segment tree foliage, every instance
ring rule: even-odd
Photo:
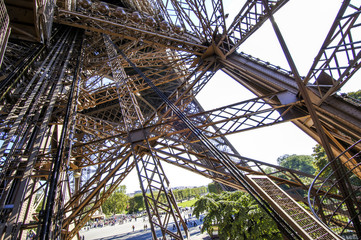
[[[253,198],[248,193],[237,191],[235,192],[223,192],[220,194],[211,193],[200,198],[194,205],[194,213],[198,218],[202,213],[206,213],[202,229],[202,232],[207,231],[210,235],[213,227],[217,224],[219,233],[220,239],[230,239],[234,240],[253,239],[257,240],[266,239],[281,239],[282,237],[274,221],[258,206]]]
[[[221,185],[217,182],[211,182],[213,183],[209,183],[208,186],[208,190],[210,193],[214,193],[218,194],[222,192],[223,191]]]
[[[347,95],[353,98],[361,101],[361,90],[357,90],[359,91],[351,92],[347,93]]]
[[[314,157],[314,165],[316,169],[316,173],[318,173],[329,163],[327,155],[323,147],[319,144],[318,144],[313,148],[313,152],[312,156]],[[361,179],[356,175],[351,172],[349,174],[349,180],[352,184],[357,186],[361,186]],[[323,177],[327,177],[332,174],[333,170],[331,166],[329,166],[322,172],[321,176]],[[330,176],[333,177],[335,176]]]
[[[206,193],[207,193],[207,187],[203,186],[199,187],[197,187],[181,189],[176,189],[172,190],[172,192],[174,196],[177,201],[189,200],[192,198],[198,198],[202,195]],[[163,193],[162,193],[160,197],[160,201],[162,202],[166,202],[166,199]]]
[[[314,160],[313,164],[316,170],[317,175],[326,165],[329,162],[325,151],[321,144],[316,144],[314,148],[313,147],[313,152],[312,157],[313,155]],[[325,171],[321,176],[327,176],[329,173],[330,169],[329,169]]]
[[[134,196],[129,199],[128,206],[128,213],[135,213],[145,208],[144,199],[142,194],[135,194]]]
[[[173,193],[177,201],[188,200],[192,198],[199,197],[204,194],[207,193],[207,188],[204,186],[200,187],[198,187],[181,189],[177,189],[173,190]]]
[[[126,190],[126,186],[121,186],[117,188],[103,204],[102,207],[104,214],[109,215],[118,214],[124,212],[128,204],[128,201],[129,197],[125,194]]]
[[[295,154],[291,155],[285,154],[277,159],[278,164],[283,167],[292,169],[311,174],[314,174],[316,170],[313,165],[313,157],[308,155],[297,155]]]

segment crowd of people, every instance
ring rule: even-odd
[[[140,214],[117,214],[119,215],[114,215],[108,218],[102,217],[97,217],[89,221],[84,228],[86,230],[88,230],[92,228],[95,228],[107,226],[113,226],[116,224],[123,224],[128,222],[137,221],[137,220],[140,216]]]
[[[103,217],[95,218],[86,225],[83,229],[81,234],[87,235],[89,234],[84,234],[92,229],[98,228],[102,228],[107,226],[122,225],[120,226],[122,230],[129,233],[144,234],[149,234],[148,231],[150,232],[152,221],[156,231],[160,230],[159,229],[158,224],[159,219],[162,223],[166,214],[164,213],[161,214],[161,220],[154,216],[154,220],[149,221],[148,217],[145,211],[137,214],[124,214],[114,215],[107,218]],[[187,226],[189,230],[193,229],[192,232],[196,227],[196,231],[200,231],[203,220],[202,217],[198,219],[193,215],[193,208],[180,208],[180,212],[183,218],[184,222]],[[183,230],[184,225],[180,224],[177,228],[176,223],[171,222],[167,225],[169,230],[174,232],[178,231],[178,227]]]
[[[148,222],[148,218],[145,211],[144,211],[137,214],[122,214],[114,215],[110,217],[106,218],[105,215],[99,216],[94,218],[85,225],[84,230],[89,230],[93,228],[99,228],[107,226],[113,226],[117,224],[121,224],[133,222],[137,222],[139,218],[139,220],[144,222]],[[193,208],[189,207],[185,208],[180,208],[180,212],[182,213],[184,221],[188,227],[193,227],[198,226],[197,221],[198,220],[192,217]],[[148,223],[143,224],[143,230],[148,230],[149,228]],[[136,225],[133,224],[130,229],[134,232],[136,229]],[[173,228],[171,229],[175,230],[176,228],[175,224],[173,224]],[[200,222],[202,222],[202,219],[199,219]],[[166,213],[162,213],[161,216],[165,214]]]

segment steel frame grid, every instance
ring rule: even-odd
[[[186,88],[180,87],[179,92],[174,94],[174,100],[179,104],[178,106],[183,109],[190,113],[195,112],[194,109],[195,104],[192,99],[194,97],[192,87],[188,87],[185,83]],[[93,139],[88,143],[98,143],[105,142],[112,138],[108,136],[108,131],[100,127],[96,129],[92,129],[91,124],[88,126],[83,128],[83,130],[91,132],[91,134],[94,134],[94,137],[88,139]],[[210,72],[207,72],[206,68],[203,68],[204,71],[200,78],[195,77],[197,84],[200,83],[200,89],[206,84],[209,79],[213,74],[207,74]],[[153,109],[154,116],[150,117],[147,121],[149,123],[156,123],[161,124],[160,118],[154,114],[163,114],[165,110],[160,110],[164,106],[160,105],[158,108],[158,113],[156,109]],[[105,118],[107,116],[99,114],[95,116],[88,116],[84,118],[91,121],[93,126],[99,126],[98,123],[99,119]],[[134,1],[133,5],[134,9],[140,10],[144,8],[143,1]],[[174,121],[174,117],[169,108],[165,106],[166,111],[166,115],[168,118],[169,123]],[[204,117],[199,116],[195,116],[194,120],[195,120],[201,124],[203,120],[204,126],[207,126],[209,123],[202,118]],[[208,69],[212,69],[216,70],[220,68],[216,64],[210,63],[207,68]],[[107,119],[108,123],[104,125],[108,126],[112,125],[115,130],[116,128],[121,129],[121,127],[114,126],[114,123],[111,122],[109,116]],[[214,116],[216,120],[217,116],[223,118],[223,114],[229,114],[225,108],[223,112],[216,113],[219,114]],[[82,142],[79,138],[78,144],[79,148],[87,146],[87,142]],[[115,141],[116,138],[122,139],[122,136],[124,136],[124,131],[122,135],[120,130],[115,138],[110,141]],[[193,137],[191,133],[183,135],[186,139],[191,140]],[[89,165],[94,164],[93,159],[89,158],[87,159]],[[105,74],[107,69],[102,69],[98,68],[99,69],[94,69],[94,72],[99,71],[104,71]],[[117,114],[119,114],[119,110],[114,110],[112,118]],[[106,150],[100,148],[97,150],[93,151],[94,153],[97,151],[101,152]],[[152,134],[151,136],[152,140],[158,138]],[[218,125],[213,127],[216,128],[216,131],[220,129]],[[104,16],[100,17],[105,19],[110,16]],[[100,57],[97,61],[104,62]],[[265,119],[267,119],[267,116],[261,116]],[[225,130],[227,129],[226,125],[223,125]],[[219,144],[219,142],[214,141],[215,144]],[[96,23],[97,19],[90,19],[95,21]],[[91,93],[87,95],[91,98]],[[153,126],[147,126],[147,128],[151,128]],[[217,11],[220,11],[220,8],[217,8]],[[163,36],[158,36],[162,39],[163,39]],[[164,47],[167,45],[158,45]],[[124,144],[123,147],[126,147],[127,144]],[[220,136],[226,135],[221,133]],[[214,3],[218,4],[221,2],[216,2]],[[165,129],[169,129],[169,127],[165,127]],[[229,133],[233,133],[232,129]],[[197,53],[193,52],[192,53],[197,55]],[[104,103],[108,101],[105,99]],[[89,150],[89,157],[91,154]],[[194,1],[189,3],[195,3]],[[217,17],[217,14],[213,15]],[[203,76],[207,76],[204,79]],[[99,105],[96,102],[95,105]],[[229,109],[232,109],[231,105]],[[262,118],[260,122],[262,124]],[[222,18],[224,16],[221,14]],[[331,122],[330,126],[333,124]],[[124,130],[124,125],[122,129]],[[100,160],[100,165],[102,164]],[[151,42],[148,44],[152,44]],[[223,56],[220,54],[222,58]],[[166,124],[166,122],[163,123]],[[181,95],[176,95],[179,94]],[[298,121],[300,120],[295,120]]]
[[[3,57],[4,57],[8,39],[10,35],[11,28],[9,26],[9,18],[4,1],[5,0],[0,0],[0,23],[1,21],[0,30],[0,66],[1,68]]]

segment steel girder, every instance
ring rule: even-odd
[[[295,72],[288,72],[235,52],[237,47],[288,1],[247,1],[231,25],[227,27],[222,1],[210,1],[210,6],[203,1],[140,1],[123,1],[115,5],[94,1],[58,1],[54,19],[58,23],[84,29],[87,36],[83,46],[81,81],[78,87],[77,112],[72,121],[74,125],[71,136],[69,161],[62,171],[70,174],[63,178],[63,185],[58,187],[59,213],[67,217],[59,224],[65,238],[72,238],[135,166],[134,156],[162,160],[218,181],[235,189],[242,189],[219,161],[195,137],[194,133],[177,118],[169,105],[164,104],[143,80],[130,67],[127,62],[115,55],[109,58],[102,34],[112,35],[112,41],[166,95],[219,150],[230,157],[239,171],[245,173],[268,175],[280,185],[287,185],[293,190],[307,188],[309,175],[241,157],[227,140],[226,135],[284,122],[291,121],[320,143],[320,138],[309,115],[311,110],[315,111],[330,141],[332,151],[336,154],[360,139],[360,113],[357,106],[334,94],[360,66],[359,42],[351,36],[358,27],[359,6],[352,1],[345,1],[319,55],[329,56],[325,51],[336,49],[328,60],[317,58],[311,72],[304,80],[312,105],[306,104],[295,79]],[[44,50],[35,46],[33,53],[20,52],[5,55],[4,62],[8,66],[3,77],[15,72],[14,63],[25,58],[20,55],[29,57],[29,62],[15,71],[19,76],[18,85],[7,85],[2,100],[4,114],[3,137],[5,141],[14,141],[8,138],[16,129],[12,117],[34,117],[26,112],[29,108],[12,106],[11,101],[17,101],[17,95],[30,86],[28,71],[39,63],[48,64],[47,60],[41,59]],[[257,98],[205,112],[194,98],[219,68],[223,70],[241,84],[256,94]],[[56,153],[61,127],[50,127],[39,132],[48,136],[41,145],[49,148],[49,152],[37,155],[43,159],[40,169],[35,167],[37,172],[32,177],[37,184],[27,184],[33,191],[27,191],[28,196],[16,204],[18,208],[45,188],[50,171],[51,156]],[[147,132],[148,145],[138,144],[133,148],[128,124],[124,124],[124,106],[118,103],[127,94],[133,95],[144,118],[142,126],[134,130]],[[53,2],[45,1],[38,11],[26,10],[38,14],[35,19],[48,19],[49,24],[41,27],[45,37],[52,25]],[[118,64],[129,78],[130,89],[126,92],[119,92],[111,64],[112,60]],[[13,164],[2,168],[11,171],[21,171],[22,167],[10,159],[15,153],[3,157]],[[32,228],[37,226],[20,220],[12,227],[21,234],[19,229]],[[338,65],[340,53],[347,53],[350,64]],[[65,107],[68,83],[59,96],[61,106]],[[337,74],[331,74],[335,80],[331,80],[318,72],[332,71],[336,68]],[[56,106],[51,115],[61,117],[62,107]],[[334,84],[327,92],[323,85],[325,79]],[[72,65],[65,72],[69,74],[78,70]],[[27,40],[39,39],[39,35],[29,36]],[[314,75],[316,79],[315,85],[308,82]],[[49,69],[40,68],[45,77]],[[18,137],[25,142],[31,137]],[[5,180],[2,186],[11,187]],[[11,173],[5,177],[13,181]],[[332,43],[339,35],[341,40]],[[48,120],[41,120],[44,127]],[[54,220],[54,235],[57,227]],[[35,214],[35,220],[42,216]],[[19,8],[28,9],[20,4]],[[353,172],[358,175],[357,167]],[[10,47],[16,45],[10,41]],[[49,67],[52,72],[56,67]],[[33,164],[29,159],[26,164]],[[343,196],[333,195],[338,199]],[[12,144],[4,144],[3,148]]]

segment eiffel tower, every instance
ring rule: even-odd
[[[137,172],[150,224],[153,239],[190,239],[187,227],[178,208],[162,164],[165,162],[201,175],[220,183],[224,189],[248,191],[275,222],[286,239],[361,239],[360,208],[360,165],[361,113],[360,102],[339,92],[361,66],[360,11],[360,0],[344,0],[324,42],[307,75],[301,76],[273,15],[286,4],[288,0],[250,0],[237,2],[238,12],[232,20],[224,11],[225,3],[221,0],[103,0],[0,0],[0,81],[1,93],[0,138],[0,239],[26,239],[30,230],[36,233],[36,239],[79,239],[79,231],[134,168]],[[225,137],[229,135],[287,122],[291,122],[324,147],[329,163],[322,172],[329,174],[316,176],[248,158],[241,155]],[[223,71],[257,97],[205,111],[195,97],[218,71]],[[286,70],[241,52],[239,47],[267,21],[271,23],[290,69]],[[301,206],[301,202],[310,206],[310,211]],[[168,226],[175,223],[176,231]]]

